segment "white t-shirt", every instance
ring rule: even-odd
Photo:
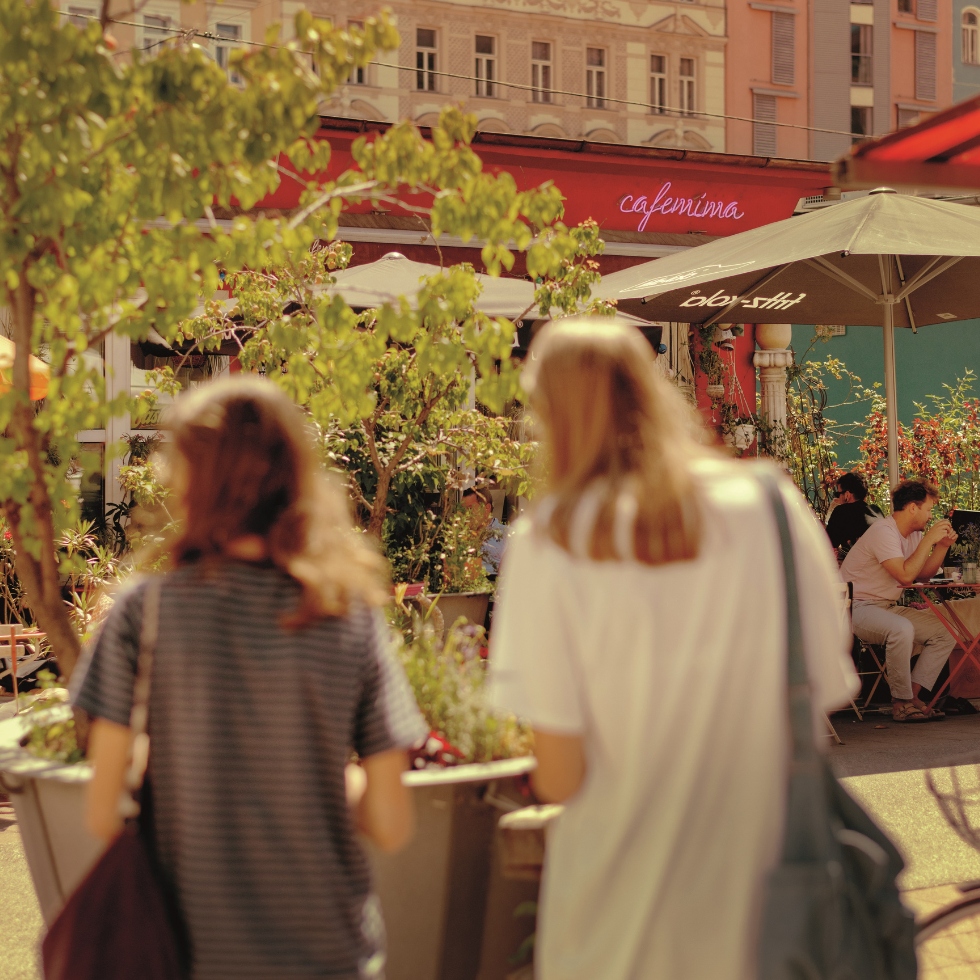
[[[923,537],[923,531],[912,531],[908,537],[903,537],[893,517],[889,516],[873,523],[851,548],[841,566],[840,573],[844,581],[853,583],[853,600],[860,602],[897,602],[903,591],[903,586],[882,566],[882,562],[895,558],[906,560],[914,553]]]
[[[542,731],[583,737],[587,763],[586,780],[549,835],[538,928],[535,976],[541,980],[749,980],[756,976],[755,951],[765,873],[777,860],[785,806],[788,742],[784,590],[778,534],[765,493],[747,464],[711,458],[693,465],[703,491],[705,534],[699,558],[652,568],[633,561],[596,561],[572,556],[521,520],[509,542],[493,629],[490,661],[493,699]],[[841,706],[857,690],[837,571],[825,532],[798,493],[784,479],[784,493],[797,552],[804,635],[815,705],[818,710]]]

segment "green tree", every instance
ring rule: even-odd
[[[297,315],[283,315],[278,285],[254,270],[289,270],[284,280],[307,291],[313,243],[336,241],[339,213],[348,201],[396,202],[407,194],[428,194],[431,232],[484,241],[482,259],[491,272],[512,268],[515,249],[525,249],[528,272],[554,286],[559,306],[569,309],[585,294],[596,271],[580,258],[595,242],[594,230],[569,230],[560,224],[561,195],[553,185],[522,193],[508,174],[487,175],[470,147],[474,120],[449,108],[428,142],[408,123],[354,148],[358,167],[335,180],[309,179],[297,214],[289,218],[238,216],[227,230],[214,221],[213,207],[249,209],[279,183],[278,157],[285,153],[302,173],[324,173],[330,147],[314,139],[318,102],[378,50],[398,47],[397,33],[384,15],[343,31],[302,11],[296,18],[296,42],[268,44],[233,54],[238,87],[192,42],[167,47],[151,60],[114,61],[102,34],[107,18],[80,31],[63,20],[49,0],[0,0],[0,284],[10,308],[16,352],[11,389],[0,397],[0,498],[16,553],[16,571],[37,622],[46,631],[64,672],[71,673],[80,644],[62,596],[62,584],[80,561],[57,546],[78,518],[78,505],[66,471],[80,453],[75,432],[104,425],[107,416],[131,406],[106,402],[101,372],[82,356],[113,332],[139,341],[154,327],[169,342],[217,343],[207,319],[187,322],[196,305],[219,287],[219,274],[253,273],[236,279],[249,332],[243,359],[270,372],[321,424],[362,425],[385,403],[429,402],[438,390],[444,407],[461,405],[464,386],[446,380],[475,371],[477,398],[498,408],[518,391],[508,352],[513,326],[472,312],[476,286],[471,270],[455,267],[425,286],[418,304],[401,303],[376,311],[369,325],[340,299],[301,295]],[[43,351],[52,368],[48,398],[33,406],[29,399],[29,353]],[[385,391],[376,366],[388,358],[391,387]]]
[[[505,318],[492,318],[475,308],[481,288],[470,264],[453,265],[422,281],[415,296],[356,314],[341,297],[329,294],[330,273],[347,265],[351,247],[337,244],[271,269],[239,273],[229,281],[238,304],[230,311],[209,303],[205,315],[182,326],[183,335],[198,350],[212,349],[232,332],[240,340],[242,365],[276,379],[320,424],[329,461],[349,474],[352,495],[369,532],[380,537],[387,517],[411,506],[412,493],[441,492],[452,483],[452,472],[491,472],[511,493],[527,493],[532,446],[511,436],[512,420],[498,414],[519,394],[518,373],[510,357],[515,325]],[[570,230],[544,224],[561,211],[553,188],[515,195],[508,176],[503,183],[491,178],[480,194],[479,214],[484,217],[513,199],[523,220],[507,221],[507,232],[530,246],[527,269],[540,280],[533,312],[548,317],[553,309],[571,312],[587,301],[589,286],[598,274],[592,257],[603,247],[594,222]],[[435,135],[453,133],[452,153],[466,161],[462,170],[426,175],[437,204],[428,215],[434,225],[440,220],[436,207],[451,189],[471,200],[480,162],[470,147],[475,119],[447,110]],[[382,153],[391,151],[387,137],[355,148],[355,157],[368,176]],[[392,130],[392,144],[414,143],[413,158],[425,153],[427,145],[412,126]],[[511,262],[512,255],[487,247],[488,263]],[[472,233],[468,218],[454,217],[454,232]],[[500,227],[500,214],[486,225]],[[471,394],[486,410],[470,404]]]
[[[976,510],[980,505],[980,401],[974,396],[975,374],[970,368],[953,385],[943,384],[944,395],[927,395],[925,403],[915,403],[916,411],[910,425],[899,425],[899,447],[900,469],[903,478],[923,477],[933,482],[940,491],[940,507],[944,512],[953,509]],[[887,432],[884,398],[876,391],[865,424],[864,437],[861,442],[860,466],[868,481],[871,495],[887,512],[890,494],[887,478]]]

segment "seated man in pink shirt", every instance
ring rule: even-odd
[[[945,556],[957,537],[948,520],[937,521],[926,532],[939,491],[926,480],[914,479],[901,482],[892,493],[892,515],[874,522],[852,547],[841,565],[842,579],[853,584],[852,629],[864,642],[886,645],[886,674],[892,697],[893,720],[901,722],[925,721],[942,716],[942,712],[930,710],[918,696],[923,687],[930,691],[956,642],[933,612],[896,605],[904,589],[918,581],[928,580],[942,567]],[[923,648],[913,673],[909,668],[914,644],[919,643]]]

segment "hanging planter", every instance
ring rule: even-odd
[[[719,400],[723,398],[725,393],[725,385],[715,383],[706,385],[706,394],[713,400]]]
[[[750,422],[738,423],[725,430],[722,435],[723,442],[727,445],[739,451],[743,451],[749,448],[755,439],[757,434],[757,428],[755,424]]]

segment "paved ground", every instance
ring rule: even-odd
[[[915,725],[894,723],[886,716],[868,714],[860,724],[850,715],[835,715],[834,724],[845,744],[830,746],[830,757],[835,771],[849,791],[871,812],[901,849],[907,861],[900,883],[905,901],[919,918],[960,897],[957,884],[980,879],[980,853],[957,836],[946,820],[926,781],[926,772],[931,770],[938,789],[951,790],[951,767],[970,759],[980,763],[980,715],[948,718],[940,722]],[[980,929],[967,919],[951,934],[945,934],[920,949],[920,980],[964,980],[980,976]],[[957,779],[976,792],[977,805],[965,809],[964,816],[980,830],[980,787],[977,768],[956,768]]]
[[[948,771],[942,768],[972,753],[980,762],[980,714],[923,725],[897,725],[885,716],[869,715],[860,723],[845,714],[833,719],[844,744],[829,746],[832,765],[851,793],[867,807],[888,831],[906,856],[907,866],[900,883],[907,903],[921,916],[957,897],[957,883],[980,879],[980,854],[958,837],[947,824],[925,782],[926,769],[940,769],[937,779],[949,781]],[[4,796],[0,800],[0,980],[41,980],[35,953],[42,925],[13,814]],[[955,980],[980,976],[980,931],[967,922],[958,934],[931,950],[921,973],[922,980]],[[968,811],[980,829],[980,770],[957,770],[960,775],[975,780],[977,805]]]
[[[19,830],[14,819],[13,811],[5,796],[0,795],[0,936],[0,980],[42,980],[36,957],[36,948],[41,934],[42,920],[22,849]]]

